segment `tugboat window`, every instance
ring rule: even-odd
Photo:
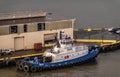
[[[38,23],[38,31],[43,30],[45,30],[45,23]]]
[[[18,27],[16,26],[10,26],[10,32],[11,34],[19,32],[18,31]]]
[[[25,23],[24,28],[24,32],[27,32],[27,25]]]

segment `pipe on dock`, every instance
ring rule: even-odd
[[[86,42],[99,43],[116,43],[118,41],[114,40],[105,40],[93,39],[76,39],[75,42]]]

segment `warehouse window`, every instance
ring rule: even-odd
[[[10,26],[10,32],[11,34],[19,32],[18,31],[18,27],[16,26]]]
[[[43,30],[45,30],[45,23],[38,23],[38,31]]]
[[[24,32],[27,32],[27,25],[26,24],[22,27],[24,27]]]

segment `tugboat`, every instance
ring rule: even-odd
[[[27,72],[31,71],[30,72],[42,71],[48,69],[52,69],[60,67],[62,67],[78,63],[93,59],[95,59],[99,53],[98,49],[94,46],[89,46],[81,44],[82,45],[77,45],[73,42],[74,40],[69,37],[65,34],[64,33],[63,31],[60,31],[60,35],[59,40],[58,39],[56,45],[52,47],[49,51],[45,51],[42,56],[29,57],[22,60],[16,63],[17,69]],[[64,35],[65,37],[62,36]]]

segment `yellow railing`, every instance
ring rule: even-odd
[[[0,61],[5,60],[10,60],[22,58],[33,56],[38,56],[44,54],[42,53],[37,53],[35,54],[31,54],[19,56],[15,56],[11,57],[0,58]]]
[[[76,39],[75,42],[81,42],[94,43],[100,43],[100,46],[110,45],[120,42],[120,41],[112,40],[106,40],[92,39]],[[36,56],[44,54],[41,52],[42,53],[31,54],[19,56],[15,56],[11,57],[0,58],[0,61],[5,60],[10,60],[22,58],[33,56]],[[56,44],[45,44],[45,47],[49,47],[54,45]]]
[[[93,43],[91,42],[96,43],[116,43],[118,41],[114,40],[103,40],[99,39],[101,40],[97,39],[76,39],[75,42],[89,42]]]
[[[87,29],[82,29],[88,31],[89,32],[93,30],[108,30],[108,28],[85,28]],[[74,31],[78,31],[80,29],[74,29]]]

